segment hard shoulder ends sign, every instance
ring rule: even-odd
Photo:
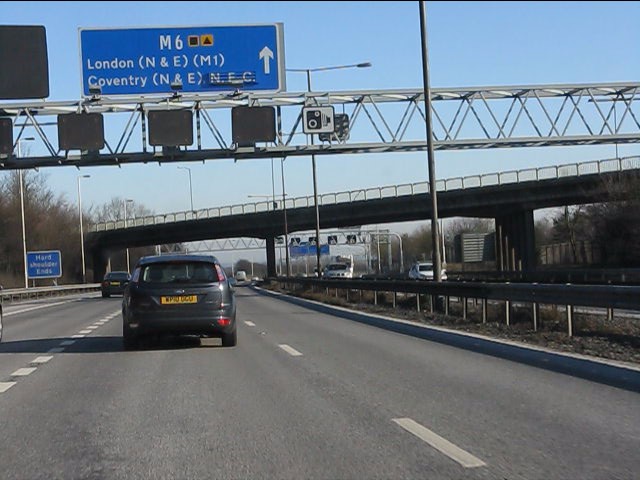
[[[61,254],[60,251],[38,251],[34,252],[27,252],[27,270],[28,278],[34,279],[37,278],[60,278],[62,274]]]
[[[285,89],[283,24],[271,25],[105,29],[80,29],[82,89],[84,96],[99,93],[103,95],[136,95],[170,93],[178,90],[201,93],[234,90],[279,92]]]

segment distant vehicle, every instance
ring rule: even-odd
[[[125,291],[123,302],[123,345],[125,350],[135,349],[139,344],[140,339],[147,335],[163,333],[191,335],[206,337],[220,337],[224,347],[236,346],[237,341],[235,296],[222,267],[214,256],[186,255],[181,254],[144,257],[139,260],[135,268],[129,287]]]
[[[335,256],[333,262],[326,266],[323,271],[322,276],[324,278],[353,278],[353,258],[350,256]]]
[[[245,271],[241,270],[240,270],[236,272],[235,277],[236,281],[240,284],[247,282],[247,275]]]
[[[123,294],[125,289],[131,278],[128,272],[124,271],[112,271],[114,272],[109,272],[105,275],[101,284],[101,292],[103,298],[109,298],[113,294]]]
[[[409,271],[408,275],[410,279],[421,280],[433,280],[434,278],[433,263],[429,262],[418,262],[413,265]],[[447,280],[446,270],[443,268],[441,271],[441,280]]]

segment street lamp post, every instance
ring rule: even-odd
[[[27,258],[26,235],[25,219],[24,196],[24,185],[22,169],[19,169],[19,178],[21,213],[22,234],[23,252],[24,278],[25,288],[28,288],[28,275]],[[17,141],[17,154],[18,158],[22,157],[21,145],[23,141],[32,141],[36,139],[33,137],[26,137]]]
[[[284,157],[281,160],[281,169],[282,191],[282,197],[284,217],[284,227],[285,243],[286,265],[286,269],[287,277],[291,276],[290,260],[289,251],[288,230],[288,226],[286,206],[286,201],[284,169]]]
[[[127,204],[129,203],[133,203],[133,199],[125,199],[124,206],[124,225],[126,229],[128,227],[127,222]],[[130,273],[130,260],[129,249],[127,246],[126,251],[126,256],[127,272]]]
[[[85,255],[84,244],[83,227],[82,208],[81,185],[81,178],[90,178],[90,175],[80,175],[77,177],[78,191],[78,209],[79,215],[80,237],[81,252],[82,272],[82,279],[83,283],[86,283],[86,278]]]
[[[188,167],[182,167],[180,166],[176,168],[186,170],[188,171],[189,179],[190,199],[191,211],[194,212],[193,199],[192,182],[191,169]]]
[[[319,232],[320,228],[319,221],[319,210],[317,190],[317,180],[315,154],[313,150],[311,155],[312,159],[313,181],[314,199],[316,222],[316,275],[319,276],[321,271],[321,254],[320,249],[321,245]],[[354,68],[366,68],[371,66],[371,63],[366,62],[355,64],[301,69],[286,69],[290,72],[302,72],[306,73],[307,79],[307,92],[312,92],[311,83],[311,72],[332,70]],[[311,145],[314,145],[314,137],[311,133]]]
[[[437,196],[435,166],[433,138],[432,123],[431,92],[429,77],[429,67],[427,41],[427,33],[426,10],[425,1],[419,1],[421,40],[423,75],[423,83],[425,110],[425,119],[427,143],[428,171],[432,212],[431,225],[434,271],[434,280],[441,283],[441,272],[442,266],[440,250]]]

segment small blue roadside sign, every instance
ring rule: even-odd
[[[278,92],[285,90],[285,77],[283,23],[266,25],[142,28],[112,29],[79,29],[83,96],[99,93],[103,95],[139,95],[181,92],[207,93],[233,90]]]
[[[34,252],[27,252],[27,274],[29,279],[33,279],[60,278],[62,275],[62,270],[61,255],[60,251],[38,251]]]

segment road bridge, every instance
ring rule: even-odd
[[[600,202],[612,199],[612,184],[640,177],[640,156],[567,165],[444,180],[440,182],[439,203],[439,217],[463,217],[495,218],[496,228],[498,268],[502,270],[529,270],[535,266],[534,220],[533,210],[559,206]],[[140,218],[133,220],[126,229],[123,222],[96,224],[86,240],[87,249],[91,252],[95,281],[99,281],[105,273],[110,251],[121,248],[226,238],[251,237],[266,239],[268,274],[275,275],[275,238],[285,234],[285,213],[288,233],[313,229],[315,225],[315,213],[312,198],[287,199],[286,209],[268,210],[267,202]],[[420,183],[323,195],[320,207],[320,225],[322,229],[429,219],[431,215],[428,185]]]

